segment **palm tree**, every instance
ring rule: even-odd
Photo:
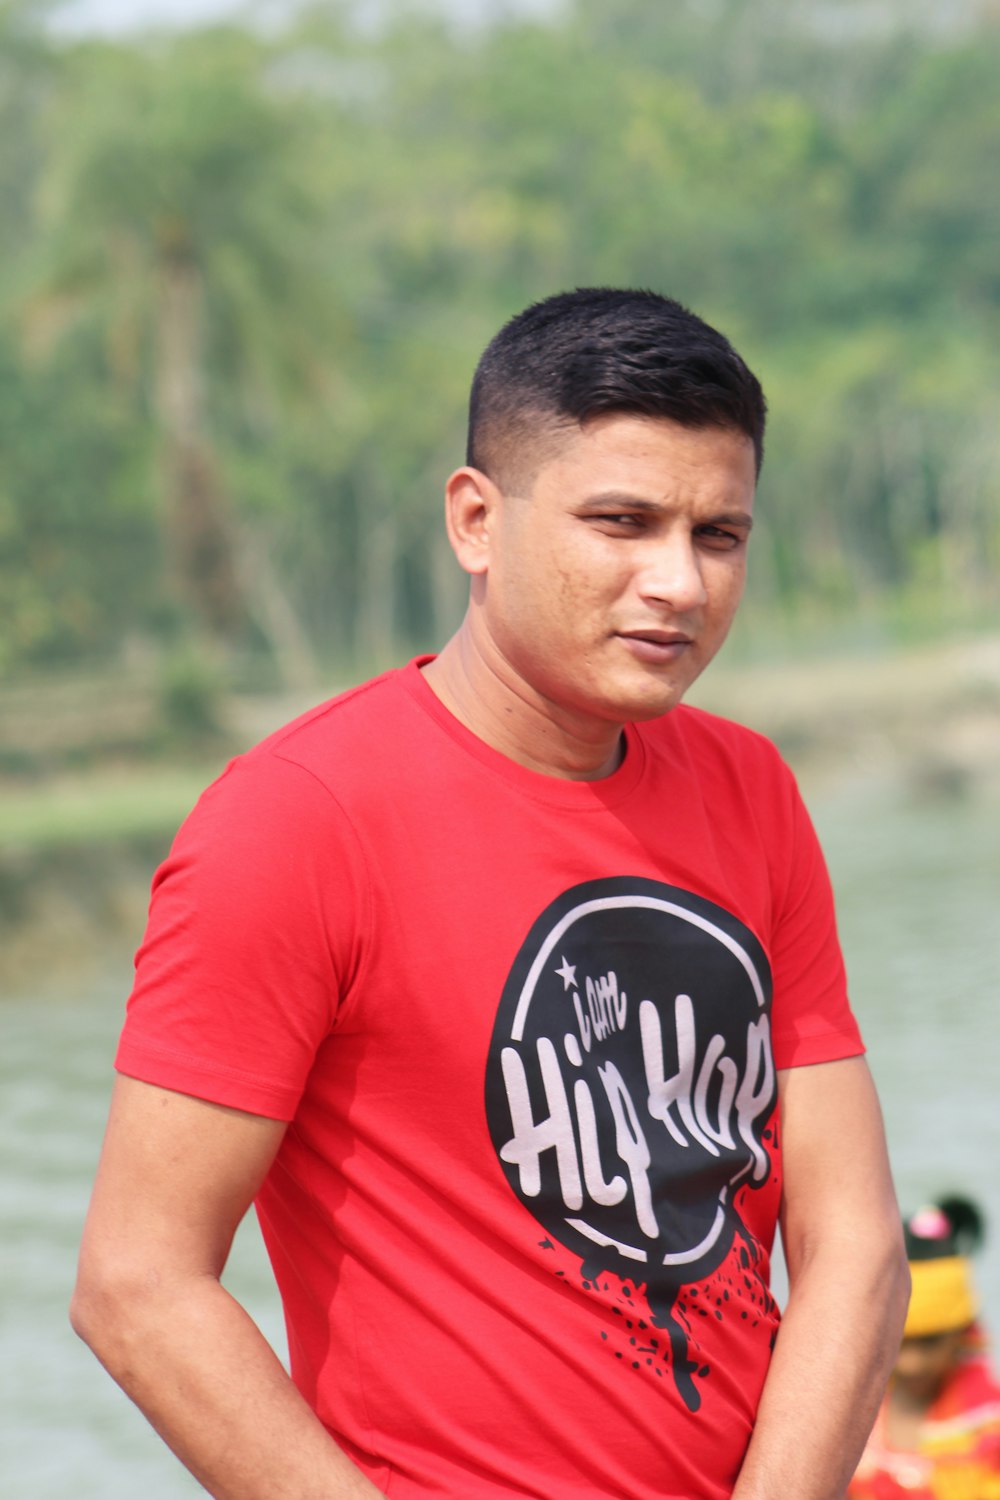
[[[312,653],[268,554],[263,524],[253,524],[227,481],[227,451],[249,433],[266,439],[284,403],[321,396],[333,377],[328,351],[348,334],[315,263],[317,204],[303,173],[305,116],[293,95],[268,87],[268,49],[261,39],[229,27],[140,45],[81,44],[68,60],[69,86],[61,90],[52,124],[54,148],[40,208],[49,250],[25,304],[25,327],[36,348],[49,347],[73,325],[85,320],[101,332],[111,376],[135,394],[152,426],[154,463],[166,553],[175,594],[207,641],[230,644],[245,640],[252,625],[268,640],[286,679],[297,684],[313,677]]]

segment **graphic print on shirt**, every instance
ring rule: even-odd
[[[750,930],[728,911],[685,890],[644,878],[614,877],[584,883],[568,889],[537,919],[516,958],[501,997],[487,1064],[486,1107],[490,1135],[511,1189],[550,1235],[581,1258],[583,1275],[591,1281],[608,1272],[644,1288],[654,1324],[668,1332],[674,1381],[689,1410],[701,1405],[688,1335],[676,1309],[681,1288],[710,1276],[727,1259],[737,1235],[755,1245],[733,1202],[738,1189],[763,1187],[770,1173],[766,1128],[777,1097],[770,1038],[771,975],[765,952]]]

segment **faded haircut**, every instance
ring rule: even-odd
[[[762,463],[766,407],[761,385],[725,336],[674,300],[647,290],[584,288],[548,297],[517,314],[497,333],[481,357],[471,386],[466,462],[485,473],[503,488],[526,481],[560,433],[600,415],[616,413],[669,419],[689,428],[716,427],[743,432],[753,443],[758,474]]]

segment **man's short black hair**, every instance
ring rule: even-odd
[[[604,414],[615,413],[666,418],[691,428],[716,426],[745,433],[753,442],[758,472],[762,461],[766,406],[760,383],[722,334],[677,302],[648,290],[585,288],[552,296],[532,305],[511,319],[490,342],[477,367],[471,390],[466,461],[504,486],[540,459],[539,438]]]

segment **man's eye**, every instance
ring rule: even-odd
[[[744,538],[742,534],[719,527],[709,525],[698,528],[697,537],[707,545],[718,550],[730,550],[735,548],[743,542]]]
[[[638,529],[642,524],[641,519],[633,514],[623,513],[605,513],[592,516],[591,520],[604,525],[609,529],[626,531]]]

